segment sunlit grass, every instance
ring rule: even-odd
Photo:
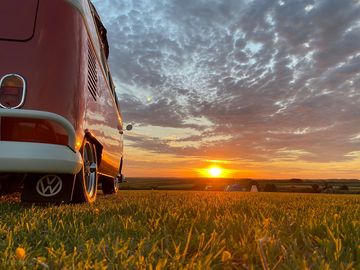
[[[201,269],[274,269],[359,269],[360,265],[360,196],[317,195],[313,194],[302,195],[290,194],[199,192],[128,191],[121,192],[115,196],[100,197],[98,202],[93,205],[35,206],[25,206],[18,203],[4,202],[0,204],[0,269],[43,269],[47,267],[51,269]]]

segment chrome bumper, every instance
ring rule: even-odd
[[[48,120],[55,122],[61,125],[67,133],[68,137],[68,146],[62,145],[39,143],[4,141],[0,141],[0,172],[13,172],[36,173],[53,173],[76,174],[81,170],[83,162],[80,153],[75,149],[76,138],[75,131],[72,125],[68,120],[61,116],[53,113],[41,111],[16,109],[0,109],[0,117],[13,117]]]
[[[71,149],[66,146],[39,143],[17,142],[0,141],[0,172],[13,172],[36,173],[48,173],[75,174],[79,172],[82,166],[82,159],[79,152],[74,153]]]

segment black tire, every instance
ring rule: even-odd
[[[94,145],[85,138],[82,146],[80,152],[82,156],[84,165],[81,170],[76,176],[75,184],[74,188],[73,197],[73,202],[80,203],[91,203],[96,200],[98,179],[98,172],[96,150]]]
[[[102,184],[102,188],[103,194],[108,195],[117,193],[118,189],[118,180],[117,178],[113,178],[103,177],[101,182]]]

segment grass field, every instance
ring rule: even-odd
[[[0,201],[0,269],[174,269],[348,269],[360,269],[360,196],[356,195],[295,194],[277,193],[245,193],[158,191],[123,191],[113,196],[99,196],[98,202],[92,205],[36,206],[23,205],[13,199]]]

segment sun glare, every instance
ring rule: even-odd
[[[211,177],[217,177],[221,176],[223,170],[221,168],[217,167],[212,167],[208,169],[208,172]]]

